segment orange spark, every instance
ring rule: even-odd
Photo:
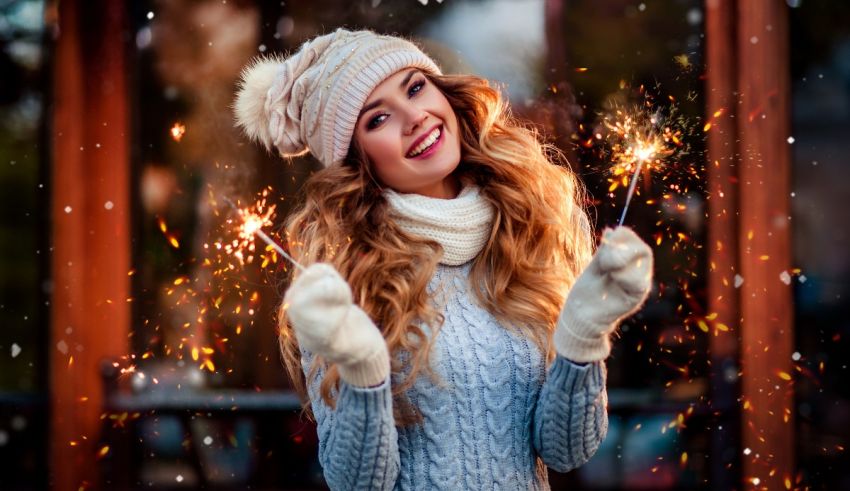
[[[109,452],[110,448],[108,445],[104,445],[98,452],[97,455],[97,459],[101,459],[106,456]]]

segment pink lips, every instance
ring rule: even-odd
[[[444,139],[445,129],[441,124],[440,129],[440,135],[438,138],[427,150],[420,154],[413,157],[408,158],[414,160],[417,159],[425,159],[429,157],[435,153],[441,146]]]

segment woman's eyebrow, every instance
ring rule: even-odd
[[[363,107],[358,116],[358,118],[368,111],[378,106],[383,103],[383,99],[377,99]],[[399,89],[404,89],[410,80],[418,71],[415,67],[414,69],[409,70],[402,81],[399,85]]]

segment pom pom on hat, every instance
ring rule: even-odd
[[[235,104],[236,121],[249,138],[260,142],[269,149],[274,145],[283,156],[293,156],[309,150],[326,166],[337,164],[347,155],[359,113],[372,90],[388,77],[405,68],[415,67],[432,74],[441,74],[439,67],[413,43],[399,37],[378,35],[370,31],[351,31],[339,29],[332,33],[314,38],[304,43],[295,54],[285,58],[272,57],[256,59],[243,71]]]
[[[240,79],[237,96],[234,106],[234,111],[237,124],[251,140],[259,142],[269,151],[273,146],[273,139],[269,132],[268,115],[265,109],[265,102],[268,92],[281,68],[282,58],[276,57],[257,57],[243,69]]]

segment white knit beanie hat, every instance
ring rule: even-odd
[[[340,28],[334,32],[314,38],[304,43],[295,54],[288,57],[259,57],[243,70],[235,106],[236,122],[249,137],[261,143],[268,149],[276,147],[283,156],[299,155],[309,151],[327,167],[341,162],[348,153],[358,115],[369,95],[383,80],[404,68],[415,67],[432,74],[441,74],[439,67],[413,43],[399,37],[380,35],[370,31],[350,31]]]

